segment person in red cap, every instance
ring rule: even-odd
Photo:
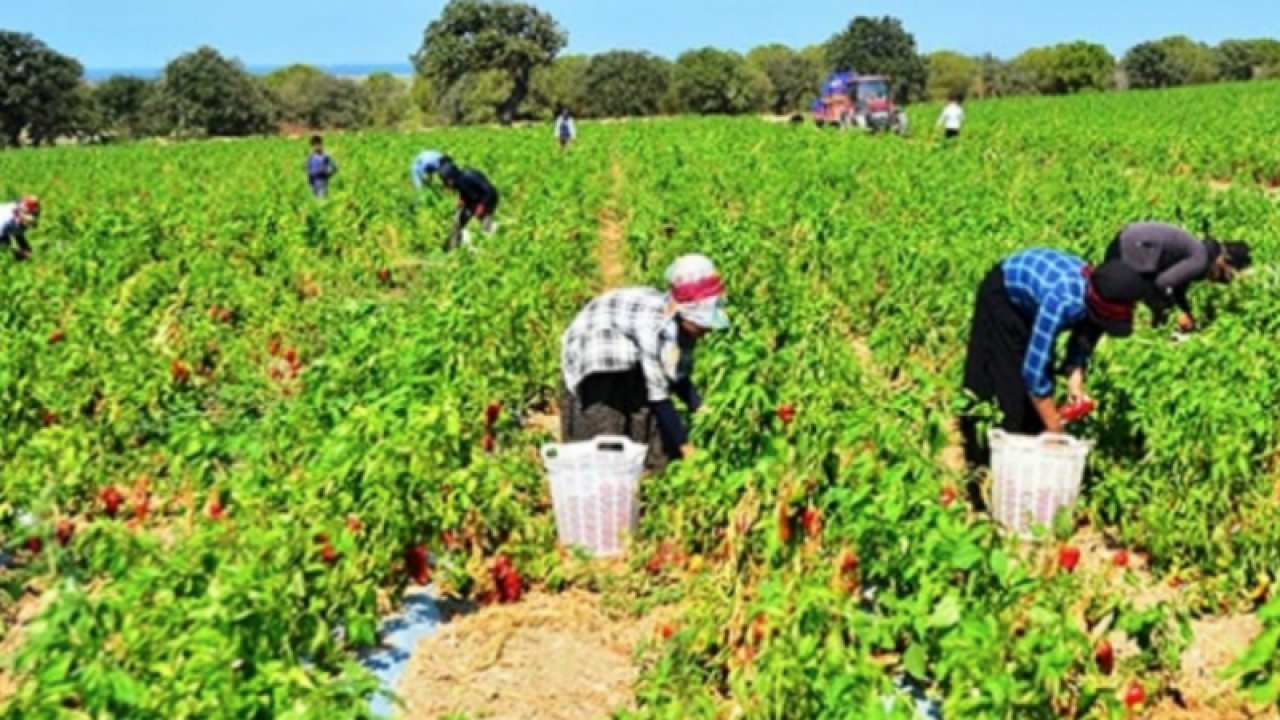
[[[590,302],[571,323],[562,339],[563,385],[561,395],[561,430],[563,442],[585,441],[601,435],[620,435],[650,447],[646,465],[651,469],[662,468],[670,458],[689,458],[693,452],[686,426],[674,407],[670,396],[678,396],[691,412],[697,412],[703,402],[692,381],[692,360],[697,341],[711,330],[728,328],[723,283],[712,261],[703,255],[686,255],[677,259],[667,271],[668,289],[632,288],[611,291]]]
[[[26,230],[37,226],[41,208],[39,200],[33,196],[27,196],[16,202],[0,205],[0,241],[9,246],[18,261],[24,261],[30,254],[31,248],[26,238]]]
[[[964,386],[980,403],[994,402],[1002,412],[1001,428],[1017,434],[1061,433],[1064,425],[1054,400],[1054,357],[1058,336],[1069,333],[1066,357],[1061,370],[1068,379],[1068,395],[1071,403],[1089,402],[1085,389],[1086,362],[1103,334],[1124,338],[1132,334],[1134,305],[1145,295],[1144,281],[1137,271],[1121,261],[1108,262],[1095,269],[1080,258],[1057,249],[1035,248],[1011,255],[991,269],[978,290],[964,371]],[[978,417],[968,412],[961,419],[966,459],[972,465],[989,465],[989,448],[978,432]]]

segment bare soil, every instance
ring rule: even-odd
[[[546,413],[532,412],[525,416],[522,426],[525,431],[551,434],[558,437],[560,433],[560,418],[559,409],[552,408]]]
[[[1259,718],[1280,719],[1275,709],[1251,707],[1237,691],[1234,678],[1220,676],[1246,649],[1262,630],[1262,625],[1255,615],[1243,613],[1193,619],[1191,623],[1192,639],[1180,658],[1179,669],[1172,685],[1181,697],[1184,707],[1167,699],[1143,716],[1164,720],[1200,718],[1230,719]],[[1174,607],[1186,606],[1187,586],[1175,587],[1150,572],[1142,556],[1130,552],[1126,568],[1115,567],[1114,560],[1118,548],[1109,545],[1104,534],[1093,528],[1084,528],[1073,537],[1071,543],[1082,551],[1076,573],[1093,584],[1094,592],[1120,593],[1140,610],[1164,603]],[[1121,633],[1112,632],[1107,635],[1114,648],[1117,661],[1121,661],[1138,653],[1136,645]],[[1041,550],[1040,562],[1055,563],[1056,545],[1049,543]]]
[[[633,706],[633,686],[638,676],[637,650],[645,640],[655,639],[667,613],[657,612],[640,620],[605,610],[599,596],[580,590],[559,595],[533,594],[517,605],[489,607],[471,615],[461,616],[418,645],[398,689],[407,706],[403,717],[413,720],[431,720],[456,714],[479,720],[589,720],[609,717],[614,711]]]
[[[40,614],[51,599],[50,594],[40,592],[34,588],[29,588],[13,606],[5,610],[0,620],[0,707],[2,707],[16,691],[21,682],[21,677],[15,674],[11,666],[24,642],[26,626]]]
[[[611,168],[612,188],[610,200],[599,216],[600,228],[600,239],[597,250],[601,279],[604,291],[622,287],[625,276],[624,250],[625,246],[625,219],[618,208],[625,183],[625,173],[619,161],[615,160]]]

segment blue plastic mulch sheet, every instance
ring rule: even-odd
[[[435,632],[449,617],[430,588],[411,588],[406,593],[401,612],[384,620],[380,630],[381,646],[361,654],[361,663],[381,681],[382,690],[370,699],[370,710],[376,717],[392,718],[397,708],[391,698],[418,643]]]
[[[886,711],[892,710],[899,698],[908,699],[915,705],[915,717],[921,720],[942,720],[941,707],[934,701],[928,698],[919,684],[904,676],[895,676],[894,683],[896,688],[901,694],[896,697],[888,696],[881,699]]]

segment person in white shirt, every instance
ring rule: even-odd
[[[945,137],[949,139],[958,137],[966,116],[962,107],[963,99],[959,96],[954,96],[950,102],[944,107],[937,124],[944,128]]]
[[[559,114],[556,123],[556,136],[562,149],[566,148],[572,141],[576,139],[576,128],[572,117],[568,108],[563,108]]]

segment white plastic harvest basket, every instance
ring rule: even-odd
[[[1055,515],[1060,508],[1072,506],[1078,498],[1091,444],[1066,435],[1046,434],[1035,436],[1012,434],[994,428],[989,433],[993,477],[992,510],[996,521],[1007,531],[1023,539],[1032,539],[1032,528],[1038,525],[1051,526]]]
[[[638,521],[639,485],[648,448],[619,436],[601,436],[585,442],[545,445],[542,449],[543,460],[549,474],[553,505],[560,542],[566,546],[577,545],[596,557],[613,556],[623,551],[626,536],[634,532]]]

